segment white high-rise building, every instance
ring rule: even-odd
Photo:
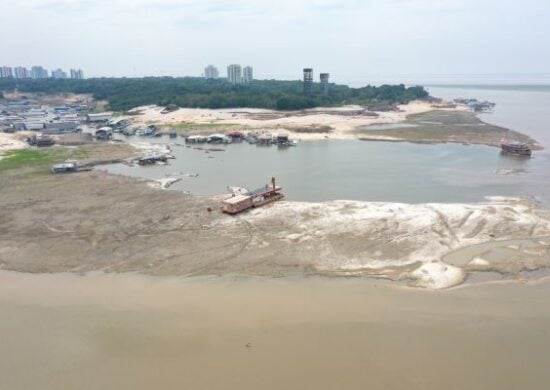
[[[0,78],[8,78],[13,77],[13,71],[11,67],[6,66],[2,66],[1,68],[0,66]]]
[[[219,77],[219,73],[218,69],[214,66],[213,65],[209,65],[205,67],[204,72],[204,77],[207,78],[211,79],[215,79]]]
[[[33,66],[31,69],[31,78],[36,79],[48,78],[48,71],[41,66]]]
[[[232,64],[227,67],[227,78],[230,83],[235,84],[240,84],[242,81],[242,69],[240,65],[236,64]]]
[[[65,79],[67,78],[67,74],[62,69],[58,68],[58,69],[52,71],[52,78],[59,79]]]
[[[253,80],[253,68],[250,66],[245,66],[243,69],[243,82],[247,83]]]
[[[70,69],[70,78],[73,79],[83,79],[83,71],[80,69]]]
[[[20,79],[30,78],[30,73],[28,69],[24,67],[19,66],[14,68],[14,72],[15,78]]]

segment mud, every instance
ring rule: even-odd
[[[7,171],[0,176],[0,199],[2,203],[0,218],[0,267],[7,270],[30,272],[137,272],[154,275],[214,275],[237,274],[271,276],[303,274],[354,275],[381,277],[429,288],[445,288],[461,283],[469,269],[462,265],[442,262],[443,255],[466,246],[503,239],[526,239],[550,235],[550,222],[539,215],[535,206],[525,201],[500,199],[477,205],[415,205],[342,201],[318,203],[280,202],[233,217],[218,212],[220,198],[193,197],[179,192],[150,188],[148,181],[110,175],[97,171],[59,175]],[[517,273],[546,265],[547,244],[540,244],[541,257],[538,261],[515,262]],[[525,260],[535,255],[524,254]]]

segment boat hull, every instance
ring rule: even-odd
[[[503,153],[511,154],[521,156],[531,157],[532,153],[531,149],[526,146],[518,146],[514,145],[502,144],[501,149]]]

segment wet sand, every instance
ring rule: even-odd
[[[550,360],[550,309],[547,298],[550,291],[550,283],[526,284],[516,283],[481,285],[436,292],[394,288],[383,283],[358,279],[292,278],[276,279],[227,277],[221,278],[157,278],[126,274],[94,274],[83,276],[66,274],[32,275],[0,270],[0,342],[0,388],[11,389],[334,389],[546,389],[550,379],[547,367]]]

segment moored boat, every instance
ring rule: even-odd
[[[505,140],[501,141],[501,148],[502,152],[516,155],[527,156],[531,157],[532,151],[531,149],[528,145],[524,143],[514,142],[509,142]]]

